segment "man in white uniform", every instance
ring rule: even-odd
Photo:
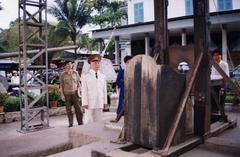
[[[224,111],[225,90],[225,86],[226,86],[222,76],[220,75],[216,69],[212,66],[211,70],[211,74],[210,76],[212,85],[211,96],[211,101],[212,113],[218,113],[219,110],[221,114],[221,116],[220,120],[227,121],[227,118]],[[220,50],[214,50],[212,53],[213,62],[216,62],[222,69],[226,74],[228,77],[229,75],[229,68],[227,63],[222,60],[222,54]]]
[[[105,75],[100,72],[99,70],[100,66],[101,56],[97,54],[93,54],[95,55],[91,55],[88,59],[88,63],[90,64],[90,70],[86,74],[82,76],[81,81],[82,86],[81,87],[82,105],[85,110],[84,120],[83,120],[86,125],[86,123],[95,122],[101,120],[102,116],[102,111],[105,103],[106,105],[107,103],[107,89]]]

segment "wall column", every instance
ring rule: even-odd
[[[223,25],[222,28],[222,57],[223,61],[227,62],[227,34],[226,25]]]
[[[119,38],[117,35],[115,38],[115,64],[119,64],[120,48],[119,42]]]
[[[99,39],[98,40],[98,50],[100,54],[102,53],[103,49],[103,39],[101,38]]]
[[[186,29],[182,29],[182,35],[181,33],[182,41],[182,46],[186,46],[187,44],[187,36]]]
[[[150,53],[150,40],[149,33],[146,33],[145,36],[145,55],[148,55],[149,57]]]

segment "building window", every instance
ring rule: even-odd
[[[218,0],[217,7],[218,5],[218,11],[232,10],[232,0]]]
[[[142,1],[141,3],[135,3],[134,6],[134,23],[144,22],[144,9]]]
[[[193,0],[185,0],[185,15],[193,15]]]

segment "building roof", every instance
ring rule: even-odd
[[[117,27],[114,33],[114,36],[120,36],[121,38],[128,39],[133,39],[131,40],[137,39],[144,36],[144,33],[149,33],[153,35],[154,31],[154,21],[149,22],[139,23],[134,24],[121,26]],[[237,10],[233,10],[218,12],[214,12],[210,13],[210,16],[211,28],[214,32],[215,29],[219,29],[221,28],[216,28],[221,24],[227,24],[228,26],[228,30],[232,30],[239,29],[240,21],[240,9],[235,9]],[[191,16],[184,16],[173,18],[169,18],[168,21],[168,28],[170,31],[170,33],[180,33],[182,29],[187,29],[185,30],[193,32],[193,15],[189,15]],[[105,28],[107,29],[102,29],[94,30],[92,36],[94,38],[110,38],[108,37],[112,35],[113,28]]]
[[[18,70],[18,62],[10,60],[8,60],[4,59],[6,60],[0,60],[0,70],[8,71],[17,70]]]

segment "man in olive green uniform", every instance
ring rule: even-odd
[[[60,78],[60,84],[61,98],[64,102],[65,100],[66,109],[68,117],[69,123],[69,127],[72,127],[73,125],[73,117],[72,106],[74,106],[75,111],[78,124],[79,125],[83,124],[82,123],[82,119],[83,115],[81,108],[80,110],[80,100],[77,92],[80,87],[80,78],[78,72],[72,70],[72,63],[70,62],[65,62],[64,70],[61,75]]]

